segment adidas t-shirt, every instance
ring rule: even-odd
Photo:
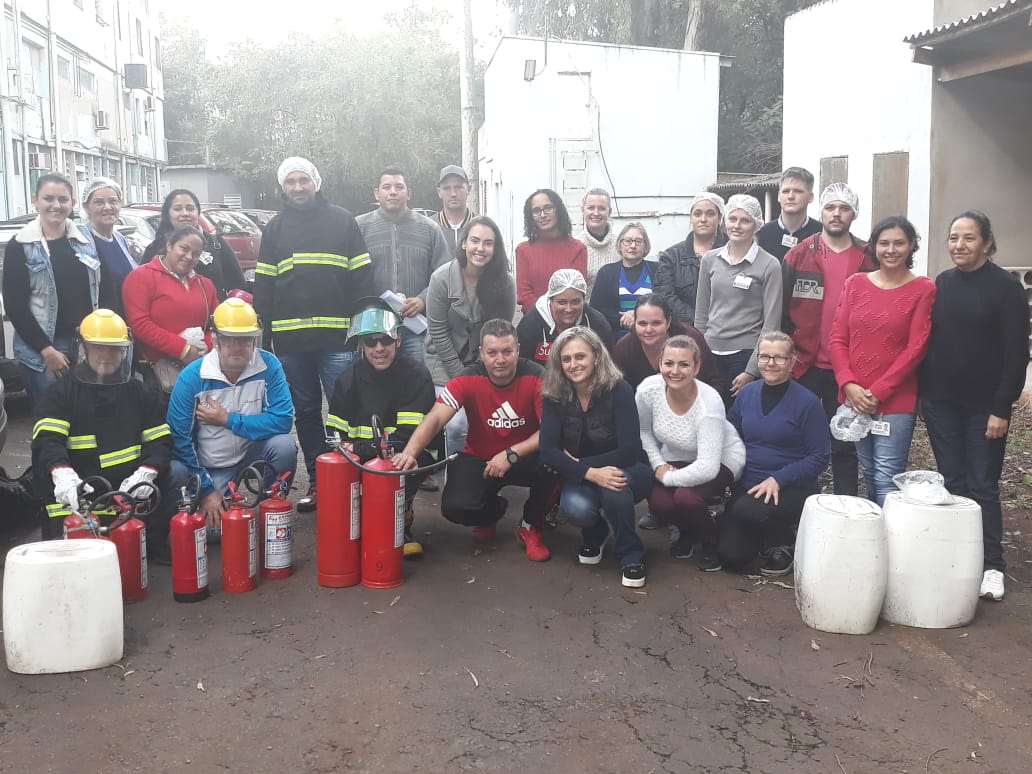
[[[456,409],[465,408],[468,420],[468,431],[464,452],[487,460],[501,451],[530,437],[539,430],[542,407],[541,385],[542,367],[521,358],[517,364],[514,380],[503,388],[492,383],[482,363],[478,361],[447,382],[437,400]]]

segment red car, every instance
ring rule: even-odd
[[[262,238],[261,229],[247,216],[236,210],[207,205],[202,205],[199,220],[200,227],[209,234],[217,235],[233,248],[246,281],[250,283],[254,281],[256,265]],[[161,204],[133,204],[133,209],[144,209],[160,211]],[[158,214],[152,220],[153,226],[157,227],[160,218]]]

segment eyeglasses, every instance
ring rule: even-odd
[[[371,349],[379,346],[388,347],[394,343],[395,339],[385,335],[383,336],[369,336],[364,338],[363,341],[364,346]]]
[[[548,204],[540,207],[536,207],[531,210],[532,217],[538,217],[542,215],[546,215],[554,213],[555,207],[553,204]]]
[[[782,366],[790,362],[793,358],[793,356],[787,355],[781,355],[759,354],[757,358],[759,364],[767,364],[772,362],[777,365]]]
[[[621,244],[635,246],[643,246],[645,243],[644,239],[640,238],[623,238],[619,240]]]

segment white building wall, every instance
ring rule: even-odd
[[[0,218],[30,211],[31,190],[38,175],[53,171],[69,175],[81,190],[90,178],[103,173],[122,183],[127,200],[156,199],[158,194],[160,166],[167,160],[164,137],[157,0],[8,0],[0,17],[0,55],[7,73],[0,81],[0,155],[4,184],[0,189]],[[141,63],[147,65],[148,88],[127,90],[123,75],[125,63]],[[105,114],[107,128],[98,126],[97,112]]]
[[[643,220],[651,237],[654,258],[658,251],[684,238],[689,229],[687,211],[692,195],[716,180],[718,99],[720,62],[717,54],[548,40],[546,66],[543,40],[538,39],[502,38],[485,72],[486,119],[480,135],[480,171],[485,212],[498,221],[510,250],[523,239],[523,201],[537,188],[553,188],[564,197],[576,230],[581,226],[580,206],[585,189],[602,187],[614,194],[614,220],[618,228],[629,220]],[[524,62],[535,58],[539,75],[531,82],[524,81]]]
[[[926,273],[929,221],[931,108],[932,69],[912,62],[912,48],[902,40],[907,36],[932,26],[934,0],[831,0],[788,17],[785,24],[783,165],[804,167],[813,172],[819,184],[822,157],[848,156],[848,182],[860,198],[860,211],[852,232],[861,239],[870,235],[874,154],[907,151],[910,163],[907,215],[923,238],[915,269]],[[819,218],[816,200],[809,214]]]

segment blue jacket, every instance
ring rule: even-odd
[[[294,414],[293,406],[283,368],[275,355],[259,348],[235,384],[230,383],[222,372],[217,351],[213,351],[187,365],[181,372],[170,396],[167,419],[174,440],[176,458],[186,466],[190,475],[199,475],[202,481],[201,496],[214,492],[213,481],[207,471],[235,466],[244,456],[251,442],[290,432]],[[225,427],[196,423],[194,413],[197,401],[213,398],[230,413]]]

